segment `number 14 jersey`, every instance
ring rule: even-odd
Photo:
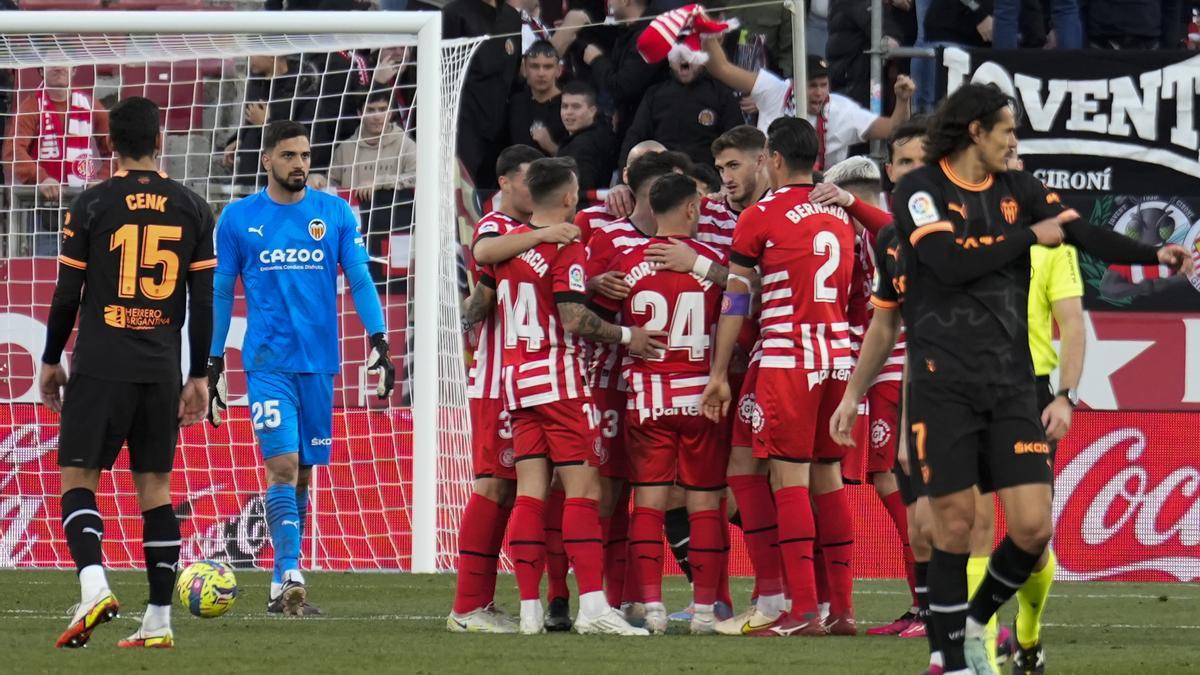
[[[762,279],[760,323],[761,341],[761,368],[798,369],[810,372],[844,370],[852,367],[847,310],[854,263],[854,228],[844,210],[838,206],[820,206],[809,201],[811,186],[790,185],[780,188],[742,213],[736,226],[730,261],[745,267],[759,266]]]
[[[564,330],[557,308],[558,301],[586,304],[585,250],[580,242],[563,245],[548,243],[540,244],[515,257],[494,266],[492,277],[485,276],[480,282],[494,285],[497,296],[500,332],[502,337],[501,380],[505,400],[509,411],[560,401],[591,397],[584,376],[584,362],[580,349],[580,339]],[[509,233],[530,232],[529,226],[519,226]]]

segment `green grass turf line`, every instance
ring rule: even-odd
[[[177,604],[173,616],[177,649],[141,653],[117,649],[114,643],[134,631],[148,594],[142,572],[110,572],[113,589],[123,606],[123,617],[96,630],[88,649],[55,650],[52,643],[69,620],[65,610],[79,598],[75,575],[68,571],[0,570],[0,673],[165,673],[169,675],[243,673],[520,673],[620,673],[811,673],[820,675],[918,673],[924,668],[925,641],[875,637],[766,640],[686,635],[686,624],[673,622],[671,635],[647,638],[615,638],[555,634],[533,637],[448,634],[443,623],[453,596],[454,576],[357,573],[314,573],[307,575],[311,600],[327,612],[327,618],[293,619],[265,615],[268,573],[238,572],[241,595],[230,613],[218,619],[196,620]],[[1200,587],[1191,584],[1057,584],[1045,616],[1049,673],[1164,675],[1200,672]],[[860,629],[892,620],[906,609],[910,599],[901,581],[859,581],[855,588]],[[688,588],[681,578],[668,578],[665,601],[671,610],[687,604]],[[500,577],[500,606],[516,611],[515,585],[511,576]],[[748,579],[734,579],[734,599],[743,603],[751,588]],[[1012,602],[1002,614],[1011,622]]]

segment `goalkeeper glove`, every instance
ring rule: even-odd
[[[227,397],[227,387],[223,357],[209,357],[207,369],[208,391],[208,408],[207,419],[215,429],[222,424],[222,412],[228,409],[226,401]]]
[[[384,400],[389,398],[395,386],[395,369],[389,355],[389,346],[385,333],[377,333],[370,336],[372,350],[368,358],[368,372],[378,372],[380,376],[376,389],[376,393],[379,399]]]

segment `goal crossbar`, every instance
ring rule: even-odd
[[[0,32],[9,35],[68,34],[87,35],[258,34],[277,35],[296,34],[417,35],[417,127],[432,130],[442,128],[443,74],[440,12],[307,12],[145,11],[85,12],[69,11],[41,11],[37,12],[6,12]],[[413,383],[417,389],[412,396],[413,427],[412,532],[412,572],[437,571],[437,534],[438,372],[440,283],[417,283],[413,291]],[[442,157],[437,133],[421,133],[417,140],[413,257],[419,275],[435,281],[443,264],[440,228],[449,227],[439,199],[448,180],[446,166],[454,157]]]

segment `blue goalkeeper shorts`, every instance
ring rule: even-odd
[[[328,465],[332,446],[333,376],[325,374],[252,371],[246,373],[251,418],[264,460],[287,453],[298,453],[300,466]]]

